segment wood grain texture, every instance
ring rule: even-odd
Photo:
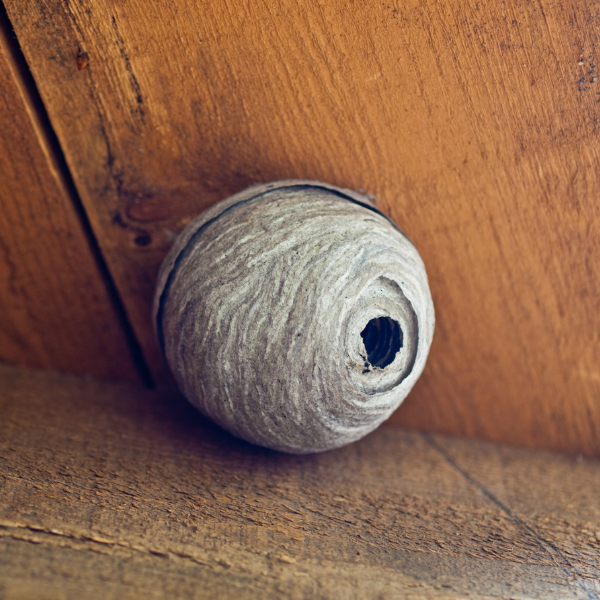
[[[0,588],[3,598],[311,598],[521,598],[598,600],[600,596],[600,462],[427,435],[385,426],[352,446],[318,455],[295,457],[264,450],[236,440],[203,419],[183,400],[130,387],[102,384],[66,376],[0,367]]]
[[[396,424],[542,447],[600,455],[600,369],[596,351],[600,343],[600,146],[599,59],[600,2],[571,0],[409,0],[405,2],[352,2],[311,0],[160,2],[92,0],[6,0],[6,6],[62,145],[86,209],[147,358],[159,378],[163,366],[150,326],[150,304],[157,268],[177,232],[202,209],[253,182],[289,178],[313,178],[372,193],[415,242],[427,266],[439,324],[428,366],[414,393],[392,419]]]
[[[0,204],[0,353],[0,361],[57,369],[106,378],[139,380],[125,333],[78,214],[68,186],[64,180],[52,147],[16,60],[0,14]]]

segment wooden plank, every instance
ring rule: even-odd
[[[392,419],[395,424],[600,456],[600,369],[596,353],[600,343],[600,166],[598,48],[600,1],[509,0],[505,1],[421,0],[388,3],[303,0],[162,2],[92,0],[6,0],[6,5],[63,148],[85,206],[144,352],[159,380],[163,367],[150,326],[150,302],[157,269],[175,234],[201,209],[253,182],[294,177],[319,179],[371,192],[417,244],[428,268],[437,314],[437,331],[428,368],[412,395]]]
[[[0,213],[0,314],[0,360],[116,379],[140,380],[122,324],[84,229],[50,140],[22,72],[0,13],[0,202],[2,206]]]
[[[132,387],[104,384],[53,374],[0,367],[0,588],[3,598],[232,598],[577,598],[600,599],[600,462],[422,434],[386,427],[347,448],[311,456],[287,456],[239,442],[202,418],[184,400]]]

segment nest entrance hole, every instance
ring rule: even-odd
[[[371,366],[383,369],[394,361],[397,354],[403,346],[403,333],[397,321],[389,317],[379,317],[369,321],[361,333],[365,349],[367,353],[367,358],[368,362]]]

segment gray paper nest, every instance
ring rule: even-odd
[[[363,437],[387,419],[408,394],[424,368],[434,330],[434,310],[423,262],[410,240],[362,194],[313,181],[283,181],[252,187],[213,206],[188,225],[176,241],[160,270],[154,306],[157,336],[170,367],[183,393],[199,410],[238,437],[263,446],[290,453],[311,453],[339,447]]]

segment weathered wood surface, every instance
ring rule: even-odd
[[[0,596],[4,598],[351,598],[573,598],[600,599],[600,462],[423,434],[385,427],[352,446],[319,455],[296,457],[263,450],[236,440],[200,417],[185,401],[136,388],[98,383],[54,374],[0,367]]]
[[[253,182],[295,177],[317,179],[370,192],[415,241],[427,265],[439,319],[430,361],[422,381],[393,419],[393,423],[535,446],[600,454],[600,369],[596,354],[600,341],[600,126],[598,33],[600,8],[599,0],[509,0],[505,1],[417,0],[396,3],[329,1],[219,2],[76,0],[4,0],[64,151],[85,207],[147,359],[160,380],[163,367],[150,326],[150,304],[157,268],[177,231],[203,208]]]
[[[48,367],[107,378],[139,380],[123,327],[75,207],[74,201],[42,119],[16,56],[0,12],[0,334],[0,360],[40,367]]]

